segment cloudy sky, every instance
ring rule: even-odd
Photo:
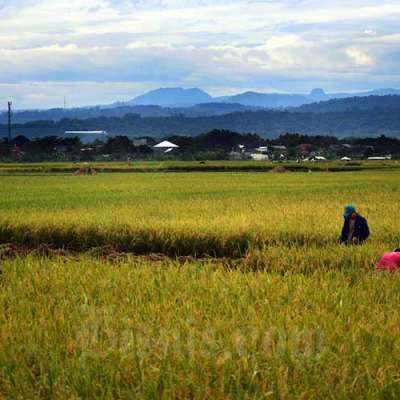
[[[201,87],[215,96],[247,90],[289,92],[307,92],[317,86],[329,91],[353,91],[387,87],[400,87],[400,0],[120,0],[0,0],[0,110],[8,99],[12,99],[17,108],[41,108],[62,106],[65,95],[69,106],[102,104],[129,99],[147,90],[162,87]]]

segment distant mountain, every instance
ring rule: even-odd
[[[221,115],[235,112],[248,111],[254,111],[260,108],[256,107],[247,106],[235,103],[205,103],[187,107],[177,107],[173,108],[154,105],[137,105],[135,106],[123,105],[116,107],[100,107],[100,106],[84,108],[66,109],[57,108],[48,110],[18,111],[13,113],[13,124],[30,122],[35,121],[59,121],[63,119],[77,119],[81,120],[90,118],[107,117],[122,117],[128,114],[136,114],[142,117],[164,117],[182,115],[189,117]],[[0,112],[0,124],[7,124],[7,112]]]
[[[103,117],[123,117],[128,114],[136,114],[142,117],[164,117],[182,115],[188,117],[211,116],[222,115],[235,112],[254,111],[262,109],[282,109],[295,110],[301,112],[325,112],[346,110],[352,108],[368,109],[376,107],[387,108],[393,108],[397,100],[385,97],[400,96],[400,89],[380,89],[367,92],[350,93],[327,93],[321,88],[314,89],[308,94],[291,94],[269,93],[247,92],[232,96],[212,97],[200,89],[165,88],[152,91],[127,102],[119,102],[108,105],[67,109],[62,109],[14,111],[12,123],[24,123],[32,121],[59,121],[63,119],[83,119]],[[7,122],[7,112],[0,112],[0,124]],[[356,100],[373,96],[374,100]],[[328,104],[319,104],[328,101],[333,101]]]
[[[356,109],[334,112],[317,113],[313,112],[292,112],[285,110],[266,110],[238,112],[220,115],[189,117],[181,115],[162,117],[147,117],[143,118],[136,114],[128,114],[123,117],[102,117],[83,120],[73,119],[63,119],[57,122],[51,121],[39,121],[13,125],[13,136],[24,135],[28,137],[63,136],[65,131],[84,130],[106,130],[110,135],[149,136],[160,138],[177,135],[193,136],[216,129],[224,129],[244,133],[256,133],[264,137],[275,137],[286,132],[343,137],[355,136],[362,137],[375,137],[383,134],[392,137],[400,137],[400,113],[398,109],[387,109],[375,108],[363,110]],[[7,137],[7,125],[3,124],[0,128],[0,136]]]
[[[321,101],[325,100],[330,97],[328,96],[322,88],[315,88],[317,89],[313,89],[307,97],[309,100],[316,101]]]
[[[15,111],[13,112],[12,119],[13,123],[24,123],[32,121],[58,121],[65,118],[72,119],[84,119],[102,117],[122,117],[127,114],[131,113],[138,114],[144,117],[156,117],[167,116],[171,114],[169,111],[159,106],[122,106],[117,107],[104,108],[99,106],[93,107],[77,108],[67,109],[57,108],[46,110],[37,110]],[[0,113],[0,123],[6,123],[7,119],[7,112]]]
[[[299,106],[303,104],[311,102],[312,100],[303,95],[289,94],[268,93],[248,92],[228,97],[220,98],[226,103],[236,103],[244,105],[256,107],[271,108],[283,108],[291,106]]]
[[[174,108],[169,108],[170,114],[171,115],[181,114],[188,117],[211,116],[228,114],[237,112],[252,111],[256,111],[262,108],[258,107],[249,106],[237,103],[223,103],[214,102],[208,103],[198,104],[194,106],[190,107]]]
[[[209,94],[198,88],[187,89],[181,88],[159,88],[161,89],[154,90],[137,97],[132,100],[127,102],[126,104],[133,105],[155,105],[171,107],[196,105],[197,104],[211,102],[212,98]]]
[[[335,99],[341,99],[359,97],[375,96],[400,95],[400,90],[396,89],[379,89],[366,92],[350,93],[327,93],[321,88],[315,88],[308,95],[296,94],[263,93],[253,92],[248,92],[228,97],[221,97],[222,100],[227,103],[232,102],[252,106],[268,108],[278,108],[299,107],[305,104],[307,104]]]
[[[341,95],[347,97],[356,97],[375,96],[396,95],[400,95],[400,89],[387,88],[385,89],[378,89],[365,92],[354,93],[346,94],[348,93],[336,94],[339,96]],[[334,96],[334,93],[333,95],[330,96]]]
[[[338,99],[334,99],[316,103],[306,104],[296,108],[289,109],[290,111],[319,113],[338,112],[356,110],[371,110],[375,109],[388,110],[396,110],[400,111],[400,95],[370,95],[372,96],[357,97],[353,97]]]

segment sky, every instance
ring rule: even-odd
[[[0,0],[0,109],[5,109],[7,100],[12,100],[16,109],[62,107],[65,96],[68,107],[110,103],[130,99],[146,91],[160,87],[199,87],[214,95],[232,94],[249,90],[264,92],[305,93],[319,86],[330,92],[345,91],[349,92],[391,87],[400,89],[400,0],[212,0]]]

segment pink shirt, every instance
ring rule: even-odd
[[[387,270],[391,272],[395,272],[396,270],[400,269],[400,252],[391,252],[389,253],[385,253],[380,260],[376,267],[377,270]]]

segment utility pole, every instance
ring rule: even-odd
[[[12,103],[10,100],[8,103],[8,140],[9,146],[11,143],[12,136],[11,133],[11,111]]]

